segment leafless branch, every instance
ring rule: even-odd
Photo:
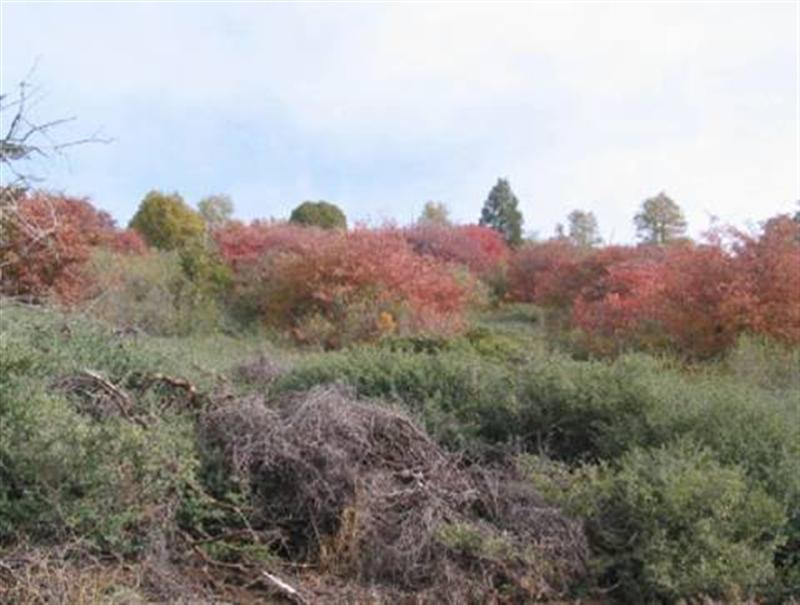
[[[41,182],[42,178],[30,170],[29,162],[36,158],[47,160],[56,155],[65,156],[65,150],[80,145],[95,143],[110,143],[111,139],[101,136],[99,131],[89,136],[63,141],[58,140],[54,134],[59,128],[75,120],[75,117],[58,118],[46,121],[38,121],[30,117],[30,111],[39,99],[37,87],[32,83],[33,73],[36,68],[36,63],[27,75],[18,85],[15,94],[0,94],[0,281],[10,265],[21,262],[19,255],[7,255],[9,238],[16,234],[22,234],[28,243],[23,251],[23,258],[38,247],[50,245],[58,227],[56,212],[52,208],[50,225],[32,224],[20,210],[20,204],[33,184]]]

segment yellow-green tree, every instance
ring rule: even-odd
[[[448,226],[452,224],[449,217],[449,210],[445,204],[441,202],[431,201],[427,201],[424,207],[420,217],[417,222],[423,225],[437,225]]]
[[[141,203],[137,212],[132,219],[129,226],[139,232],[150,246],[165,250],[172,250],[186,247],[193,242],[201,239],[205,229],[205,222],[201,215],[186,204],[181,196],[177,193],[167,194],[155,190],[148,193]]]

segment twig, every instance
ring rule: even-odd
[[[133,407],[133,403],[131,399],[130,395],[93,370],[83,369],[79,375],[90,380],[111,395],[110,399],[112,400],[122,416],[127,420],[133,422],[146,429],[149,428],[146,422],[139,417],[132,415],[130,411]]]
[[[303,598],[297,590],[287,583],[276,576],[265,571],[262,571],[262,575],[275,587],[283,594],[295,602],[301,605],[307,605],[307,601]]]
[[[146,382],[151,385],[158,382],[163,382],[170,386],[184,390],[188,395],[190,403],[194,406],[197,405],[199,394],[196,387],[187,380],[158,373],[145,376]]]

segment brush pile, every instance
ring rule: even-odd
[[[586,571],[587,545],[581,526],[544,504],[533,489],[516,476],[514,469],[501,469],[467,463],[441,448],[404,413],[375,402],[360,401],[339,387],[320,387],[268,407],[259,397],[222,401],[208,409],[200,418],[201,441],[223,455],[228,472],[245,486],[252,503],[252,527],[280,531],[279,554],[297,563],[312,566],[319,572],[364,586],[391,588],[426,602],[520,602],[558,597]]]

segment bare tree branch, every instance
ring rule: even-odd
[[[19,209],[33,183],[41,182],[42,178],[30,171],[26,163],[34,158],[49,159],[54,155],[65,156],[65,150],[76,146],[93,143],[110,143],[112,139],[102,137],[98,131],[89,136],[60,142],[53,134],[61,127],[75,120],[74,116],[39,122],[30,117],[29,112],[39,99],[38,88],[31,83],[36,63],[27,76],[18,84],[16,94],[11,96],[7,93],[0,94],[0,165],[0,287],[3,283],[4,272],[13,264],[23,262],[25,257],[35,249],[51,244],[57,230],[58,222],[55,209],[51,208],[49,225],[31,223]],[[10,240],[21,233],[28,243],[23,252],[23,258],[8,254]]]

